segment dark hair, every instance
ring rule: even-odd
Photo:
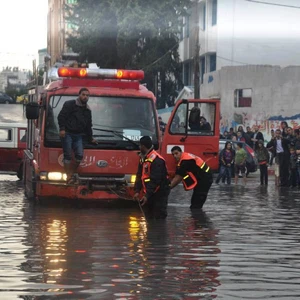
[[[144,146],[148,149],[150,149],[151,148],[153,144],[152,145],[152,141],[150,137],[151,136],[143,136],[140,140],[140,144]]]
[[[182,149],[178,146],[174,146],[173,148],[172,146],[171,152],[176,151],[182,152]]]
[[[86,88],[81,88],[79,92],[79,96],[82,92],[86,91],[88,92],[90,91]]]
[[[237,143],[237,145],[241,148],[243,148],[243,144],[241,143]]]
[[[199,107],[193,107],[191,110],[189,117],[189,123],[196,123],[200,122],[200,116],[201,112]]]
[[[228,140],[225,144],[225,147],[223,148],[227,149],[227,145],[230,144],[232,147],[232,143],[229,141]]]

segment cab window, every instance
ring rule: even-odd
[[[1,128],[0,131],[0,142],[8,142],[12,141],[12,131],[11,129]]]
[[[173,134],[181,134],[205,136],[213,136],[215,132],[215,116],[216,108],[214,103],[202,103],[190,102],[188,103],[181,103],[178,107],[175,113],[171,122],[170,133]]]

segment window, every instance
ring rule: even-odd
[[[209,56],[210,64],[210,72],[215,71],[216,69],[216,54],[213,54]]]
[[[8,142],[12,141],[12,131],[11,129],[1,128],[0,131],[0,142]]]
[[[203,79],[205,72],[205,57],[201,57],[200,60],[200,71],[201,83],[203,83]]]
[[[217,23],[217,0],[212,0],[212,26],[216,25]]]
[[[183,76],[184,74],[183,82],[185,86],[188,86],[190,82],[190,62],[185,62],[183,66],[184,66],[184,72]]]
[[[98,148],[115,149],[125,149],[132,150],[132,143],[121,136],[123,135],[135,141],[139,141],[141,137],[146,135],[151,137],[154,142],[158,140],[157,133],[156,119],[154,114],[155,110],[153,103],[149,99],[143,98],[119,97],[113,97],[95,96],[91,95],[88,102],[92,112],[93,134],[95,139],[99,141]],[[76,98],[76,95],[57,95],[51,97],[49,105],[47,108],[45,143],[46,147],[61,147],[59,135],[58,115],[66,101]],[[96,147],[88,144],[85,147]]]
[[[212,136],[214,135],[215,117],[215,103],[195,103],[191,102],[189,103],[183,103],[179,105],[171,123],[170,132],[172,134],[181,134],[193,135]]]
[[[26,131],[27,133],[26,129],[19,129],[19,141],[22,142],[26,142]]]
[[[201,15],[202,19],[201,25],[202,23],[202,30],[205,30],[206,28],[206,6],[205,3],[202,7],[202,11]]]
[[[238,89],[234,91],[234,107],[251,107],[252,105],[252,89]]]
[[[185,37],[188,38],[189,36],[189,17],[188,15],[185,19]]]

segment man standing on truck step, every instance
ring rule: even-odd
[[[170,188],[172,189],[182,181],[184,186],[185,190],[193,190],[193,196],[192,194],[190,209],[201,209],[206,201],[208,193],[213,181],[213,177],[210,168],[203,160],[203,159],[190,153],[183,152],[179,146],[174,146],[171,150],[173,156],[178,163],[177,166],[176,174],[171,183]]]
[[[141,202],[141,204],[145,209],[145,214],[147,218],[164,219],[167,217],[167,211],[168,197],[170,190],[169,186],[170,182],[168,176],[166,165],[164,158],[153,149],[152,139],[148,136],[143,136],[140,140],[140,160],[136,176],[136,180],[134,188],[135,192],[134,199]],[[141,200],[139,200],[140,190],[143,190],[144,195]]]
[[[67,184],[75,184],[77,181],[75,174],[83,158],[83,135],[87,136],[88,141],[97,145],[97,141],[92,138],[92,117],[91,110],[87,103],[89,98],[89,91],[86,87],[79,90],[79,97],[75,100],[70,100],[65,102],[58,116],[59,130],[60,130],[59,134],[61,139],[64,157],[64,166],[67,177]],[[72,150],[74,151],[75,159],[75,164],[71,164],[72,156]]]

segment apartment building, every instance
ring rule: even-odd
[[[298,29],[300,25],[299,10],[288,6],[296,5],[294,0],[274,1],[272,2],[286,5],[286,7],[278,5],[265,5],[260,3],[243,0],[199,0],[183,19],[181,38],[179,48],[180,57],[183,63],[183,81],[186,86],[194,85],[194,60],[197,38],[199,39],[200,51],[200,78],[203,83],[203,74],[215,71],[227,66],[256,65],[277,65],[284,67],[291,65],[300,65],[300,51],[298,51],[300,44],[300,33]]]
[[[72,50],[67,47],[66,37],[72,32],[73,28],[72,24],[67,23],[66,18],[65,4],[71,5],[76,3],[77,0],[48,0],[48,20],[47,43],[47,50],[51,57],[51,65],[53,65],[57,60],[61,59],[62,53],[70,52]]]

